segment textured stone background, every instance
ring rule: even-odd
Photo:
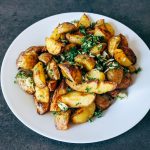
[[[16,36],[20,33],[26,28],[33,23],[48,16],[60,13],[68,12],[83,11],[92,12],[108,16],[118,20],[128,26],[136,32],[146,43],[150,48],[150,42],[149,38],[150,34],[150,1],[148,0],[95,0],[0,0],[0,63],[2,63],[3,58],[6,51],[9,46]],[[55,141],[41,136],[35,133],[22,124],[12,113],[8,107],[0,90],[0,150],[23,150],[27,149],[44,150],[44,149],[57,150],[61,149],[62,150],[81,150],[79,149],[94,150],[99,149],[103,150],[107,149],[116,150],[150,150],[150,112],[145,116],[143,120],[132,129],[126,133],[120,136],[107,141],[97,143],[89,144],[71,144],[60,142]]]

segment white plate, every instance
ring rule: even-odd
[[[103,18],[108,22],[112,23],[116,31],[116,34],[121,33],[125,34],[128,37],[129,45],[134,51],[138,59],[137,64],[142,67],[143,71],[138,74],[136,78],[135,83],[129,88],[128,93],[128,98],[123,100],[117,101],[109,108],[102,118],[97,119],[91,123],[85,123],[80,125],[72,126],[69,130],[65,131],[59,131],[55,129],[55,127],[52,114],[48,113],[42,116],[38,115],[34,104],[32,96],[28,95],[19,88],[18,85],[14,84],[14,78],[17,72],[16,64],[16,60],[20,52],[26,49],[31,46],[36,45],[44,45],[45,37],[49,36],[53,29],[60,23],[66,21],[78,20],[83,13],[65,13],[46,18],[32,25],[23,31],[13,42],[10,46],[4,58],[1,70],[1,84],[3,93],[7,103],[10,108],[17,118],[28,127],[34,131],[40,134],[49,138],[61,141],[73,143],[88,143],[106,140],[112,138],[121,134],[132,128],[134,126],[143,118],[148,111],[150,107],[150,102],[149,98],[150,94],[150,88],[149,83],[150,79],[150,71],[149,67],[150,61],[150,54],[149,49],[140,37],[136,34],[130,29],[121,23],[115,20],[108,17],[96,14],[88,13],[94,22],[95,21],[101,18]]]

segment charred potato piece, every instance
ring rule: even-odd
[[[119,44],[121,40],[120,36],[115,36],[111,38],[108,42],[108,51],[111,56],[115,55],[114,54],[115,49],[117,49]]]
[[[86,28],[90,27],[91,22],[89,18],[86,14],[83,14],[80,19],[78,25],[80,26],[84,26]]]
[[[93,69],[94,68],[96,63],[94,59],[91,57],[85,54],[80,54],[78,55],[74,58],[75,62],[79,63],[81,65],[87,70],[89,71]]]
[[[36,86],[40,88],[44,88],[46,85],[46,80],[43,66],[42,62],[38,62],[34,67],[33,70],[33,78]]]
[[[71,51],[69,50],[73,48],[76,47],[76,44],[70,43],[71,44],[67,44],[65,47],[64,51],[66,52]]]
[[[128,67],[132,65],[133,64],[130,59],[126,56],[125,52],[121,49],[115,49],[114,53],[114,57],[117,62],[123,66]]]
[[[83,107],[76,110],[73,114],[71,118],[72,122],[76,124],[84,123],[88,121],[94,114],[96,107],[95,103],[93,102],[92,104],[87,107]]]
[[[97,55],[101,54],[103,52],[107,45],[106,43],[101,43],[91,48],[90,53],[96,56]]]
[[[48,83],[48,87],[50,91],[50,92],[55,91],[55,90],[57,86],[57,80],[50,80]]]
[[[49,53],[53,55],[57,55],[61,53],[62,52],[64,48],[64,44],[55,40],[51,38],[46,38],[46,47]]]
[[[119,34],[119,35],[121,39],[119,46],[122,47],[122,46],[125,47],[123,46],[128,47],[128,43],[127,39],[123,34]]]
[[[47,51],[46,47],[44,46],[33,46],[29,47],[26,51],[27,52],[34,52],[38,54],[40,54]]]
[[[121,69],[112,69],[108,71],[107,72],[107,79],[110,81],[117,82],[115,83],[120,84],[122,80],[123,76],[123,70]]]
[[[110,96],[106,95],[97,95],[95,101],[95,103],[98,109],[99,108],[101,110],[105,110],[106,109],[110,106],[112,102]]]
[[[69,121],[71,113],[71,111],[69,110],[67,111],[64,112],[64,111],[59,112],[54,115],[54,119],[55,125],[58,130],[65,130],[69,128]]]
[[[33,79],[31,75],[28,74],[30,73],[23,71],[19,71],[16,76],[16,81],[23,90],[29,94],[33,94],[35,92],[35,88]]]
[[[111,33],[111,37],[112,35],[113,37],[115,32],[111,24],[107,23],[105,23],[105,26],[107,30]]]
[[[85,37],[82,35],[80,35],[67,33],[66,35],[66,39],[71,43],[79,45],[83,44],[82,43],[82,39]]]
[[[37,112],[40,114],[44,114],[45,113],[49,110],[50,102],[50,96],[48,87],[47,86],[43,88],[41,88],[35,87],[35,93],[34,98],[35,104],[37,108]]]
[[[114,98],[117,97],[120,92],[120,90],[119,89],[115,89],[115,90],[108,92],[109,95]]]
[[[56,27],[53,31],[50,37],[52,39],[56,40],[56,41],[60,38],[61,34],[58,33],[58,27]]]
[[[64,64],[66,63],[62,64],[59,64],[59,66],[61,69],[61,71],[64,77],[76,83],[80,83],[82,79],[82,74],[80,70],[77,66],[73,66],[69,64]]]
[[[60,111],[60,108],[58,106],[58,102],[60,98],[60,96],[66,94],[67,92],[67,86],[64,80],[62,80],[60,84],[56,90],[55,91],[53,95],[51,104],[50,109],[50,111]]]
[[[67,22],[65,22],[63,23],[58,26],[58,33],[60,34],[70,32],[76,30],[76,26],[74,24]]]
[[[38,58],[39,60],[43,62],[43,63],[47,65],[49,61],[50,62],[52,58],[52,55],[49,53],[42,53]]]
[[[93,69],[87,73],[86,74],[85,76],[87,80],[95,80],[104,81],[105,79],[105,74],[104,73],[99,71],[100,70],[94,69]]]
[[[34,52],[33,51],[27,52],[26,53],[25,51],[21,53],[18,58],[16,62],[17,67],[20,69],[21,67],[21,69],[30,70],[35,66],[38,61],[38,55]]]
[[[60,101],[64,103],[68,106],[72,108],[76,108],[85,107],[89,106],[94,100],[96,96],[95,94],[85,93],[80,92],[76,91],[71,91],[73,92],[70,92],[66,94],[61,96]]]
[[[59,80],[60,78],[60,73],[58,67],[58,66],[55,61],[56,60],[52,59],[51,62],[49,62],[46,69],[49,77],[54,80]]]

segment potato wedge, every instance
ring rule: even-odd
[[[49,53],[53,55],[57,55],[61,53],[62,52],[64,48],[64,44],[55,40],[51,38],[46,38],[46,47]]]
[[[71,91],[73,92],[70,92],[66,94],[61,96],[60,101],[64,103],[68,106],[72,108],[76,108],[85,107],[89,106],[94,100],[96,96],[95,94],[85,93],[80,92],[76,91]]]
[[[81,65],[87,70],[89,71],[93,69],[94,68],[96,63],[94,59],[86,54],[80,54],[78,55],[74,58],[75,62],[79,63]]]
[[[58,33],[60,34],[70,32],[76,30],[76,26],[74,24],[67,22],[63,22],[65,23],[59,24],[57,30],[58,28]]]
[[[121,69],[112,69],[108,71],[107,70],[106,76],[107,74],[107,79],[110,81],[117,82],[115,83],[120,84],[122,80],[123,76],[123,70]]]
[[[29,74],[27,71],[19,71],[16,76],[16,81],[23,90],[29,94],[33,94],[35,91],[35,87],[33,79],[34,78],[30,75]]]
[[[52,59],[51,62],[49,62],[46,69],[49,77],[54,80],[59,80],[60,78],[60,74],[57,63],[56,63],[54,59]]]
[[[114,53],[114,57],[117,62],[123,66],[128,67],[132,65],[133,64],[130,60],[126,55],[124,51],[121,49],[115,49]]]
[[[16,61],[16,64],[19,69],[31,70],[36,64],[38,61],[38,56],[34,51],[26,52],[25,51],[21,53]]]
[[[25,50],[27,52],[34,52],[38,54],[40,54],[44,52],[47,52],[47,50],[45,46],[32,46]]]
[[[71,118],[72,122],[76,124],[84,123],[88,121],[94,114],[96,107],[95,103],[93,102],[92,104],[87,107],[80,108],[75,111]]]
[[[117,49],[119,44],[121,40],[120,36],[115,36],[111,38],[108,42],[108,51],[111,56],[115,55],[114,54],[114,50]]]
[[[105,22],[104,19],[99,19],[98,21],[97,19],[95,26],[99,26],[104,25]]]
[[[66,36],[67,40],[71,43],[81,45],[82,43],[82,39],[85,37],[82,35],[80,35],[67,33]]]
[[[119,35],[121,39],[119,46],[122,47],[122,46],[125,47],[123,46],[128,47],[128,43],[127,39],[123,34],[119,34]]]
[[[34,67],[33,70],[33,78],[36,86],[40,88],[44,88],[46,85],[46,80],[43,66],[42,62],[38,62]]]
[[[37,112],[40,114],[44,114],[45,113],[49,110],[50,102],[50,96],[48,87],[47,86],[43,88],[35,87],[35,93],[34,98],[35,104],[37,108]]]
[[[58,27],[56,27],[53,31],[50,37],[52,39],[56,40],[56,41],[60,38],[61,34],[58,33]]]
[[[64,80],[62,80],[60,84],[56,90],[55,91],[53,95],[51,104],[50,109],[50,111],[60,111],[60,108],[58,106],[58,102],[60,98],[60,96],[66,94],[67,92],[67,86]]]
[[[100,70],[94,69],[92,69],[92,70],[87,73],[86,72],[85,78],[88,80],[95,80],[104,81],[105,79],[105,74],[104,73],[99,71]]]
[[[55,90],[57,86],[57,80],[50,80],[48,83],[48,87],[50,91],[50,92],[55,91]]]
[[[86,14],[83,14],[80,19],[78,25],[79,26],[84,26],[86,28],[90,27],[91,22],[89,18]]]
[[[105,26],[107,30],[111,33],[111,37],[112,35],[113,37],[115,32],[111,24],[109,23],[105,23]]]
[[[136,71],[136,67],[133,65],[129,66],[128,68],[130,72],[130,73],[134,73]]]
[[[42,53],[38,58],[39,60],[43,62],[43,63],[47,65],[49,61],[50,62],[52,58],[52,55],[49,53]]]
[[[61,69],[61,71],[64,77],[76,83],[80,83],[82,79],[82,74],[80,70],[77,66],[75,66],[68,64],[62,63],[64,64],[59,64],[59,66]]]
[[[91,48],[90,53],[96,56],[102,53],[106,47],[108,45],[105,43],[101,43]]]
[[[58,130],[65,130],[69,128],[69,121],[71,113],[71,111],[69,110],[65,112],[63,111],[59,112],[54,115],[54,119],[55,125]]]

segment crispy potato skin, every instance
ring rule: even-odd
[[[33,78],[36,86],[40,88],[44,88],[46,85],[46,80],[43,66],[42,62],[38,62],[34,67],[33,70]]]
[[[94,68],[96,63],[94,59],[93,58],[88,56],[89,55],[84,54],[80,54],[78,55],[74,58],[75,62],[79,63],[81,65],[87,70],[89,71],[93,69]]]
[[[107,79],[110,81],[117,82],[115,83],[120,84],[122,80],[123,76],[123,70],[121,69],[111,69],[113,70],[109,70],[107,73]]]
[[[38,54],[40,54],[44,52],[47,52],[47,50],[45,46],[32,46],[25,50],[27,52],[34,52]]]
[[[121,39],[119,46],[121,47],[121,48],[125,46],[126,47],[128,47],[128,43],[127,39],[123,34],[119,34],[119,35]]]
[[[111,33],[111,37],[112,35],[113,37],[115,32],[111,24],[109,23],[105,23],[105,26],[107,30]]]
[[[78,25],[79,26],[84,26],[86,28],[90,27],[91,22],[89,18],[86,14],[83,14],[80,19]]]
[[[49,53],[42,53],[38,58],[39,60],[43,62],[43,63],[47,65],[49,61],[50,62],[52,59],[52,55]]]
[[[115,89],[115,90],[108,92],[109,95],[114,98],[118,96],[117,95],[121,92],[120,91],[119,89]]]
[[[63,63],[64,64],[59,64],[59,66],[61,69],[61,71],[64,77],[76,83],[80,83],[82,79],[82,74],[80,70],[77,66],[73,66],[69,64]]]
[[[73,114],[71,118],[72,122],[76,124],[84,123],[88,121],[94,114],[96,107],[95,103],[93,102],[92,104],[87,107],[83,107],[76,110]]]
[[[26,52],[25,51],[21,53],[18,58],[16,62],[17,67],[20,69],[30,70],[35,66],[38,61],[38,56],[34,51]]]
[[[72,108],[76,108],[85,107],[89,106],[94,100],[96,96],[95,94],[85,93],[80,92],[76,91],[71,91],[73,92],[70,92],[66,94],[61,96],[60,101],[64,103],[68,106]]]
[[[50,92],[55,91],[55,90],[57,86],[57,80],[50,80],[48,83],[48,87],[50,91]]]

